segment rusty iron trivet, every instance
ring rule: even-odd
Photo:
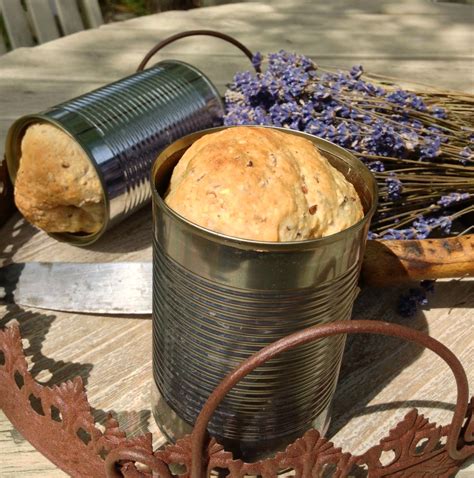
[[[174,465],[182,465],[187,469],[178,476],[198,478],[209,475],[211,471],[218,469],[232,478],[241,478],[248,475],[260,475],[265,478],[273,478],[282,470],[294,470],[297,477],[310,478],[325,476],[343,478],[355,473],[359,476],[404,478],[423,476],[446,478],[454,474],[465,460],[474,455],[474,421],[473,417],[474,397],[469,401],[467,377],[461,363],[449,349],[429,336],[407,327],[381,322],[362,320],[336,323],[313,327],[291,335],[263,349],[246,361],[224,379],[209,398],[196,423],[193,433],[175,443],[153,452],[151,433],[129,439],[110,414],[103,432],[96,427],[81,378],[77,377],[58,386],[49,387],[38,384],[28,371],[18,326],[14,325],[0,331],[0,406],[17,430],[42,453],[60,468],[74,477],[145,477],[158,476],[162,478],[175,476],[170,469]],[[249,464],[235,459],[214,440],[208,440],[206,433],[207,424],[215,409],[228,391],[250,371],[281,352],[316,339],[342,333],[372,333],[397,337],[416,343],[435,352],[450,366],[456,380],[458,394],[456,408],[450,425],[438,426],[413,410],[377,444],[361,455],[352,455],[337,448],[315,430],[311,430],[273,458]],[[388,452],[393,456],[390,463],[383,465],[381,459]]]

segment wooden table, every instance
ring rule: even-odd
[[[33,48],[21,48],[0,58],[0,137],[2,145],[8,127],[19,115],[36,112],[133,72],[145,52],[161,39],[179,31],[196,28],[213,28],[234,35],[251,49],[267,52],[285,48],[310,55],[322,65],[347,67],[359,62],[372,72],[473,92],[473,7],[420,0],[348,1],[276,0],[257,3],[239,3],[181,12],[169,12],[140,18],[79,33]],[[106,411],[113,411],[122,426],[132,434],[153,431],[158,444],[162,439],[150,415],[151,353],[151,318],[101,317],[21,309],[13,306],[0,306],[0,325],[16,319],[20,324],[33,374],[41,383],[54,384],[80,374],[85,382],[96,419],[102,421]],[[455,398],[455,385],[447,367],[430,353],[411,345],[381,337],[359,336],[349,340],[339,385],[335,396],[333,420],[329,434],[336,444],[346,450],[359,453],[375,443],[414,406],[440,424],[450,423]],[[356,304],[353,317],[376,319],[405,324],[427,332],[450,347],[462,361],[474,389],[473,281],[441,281],[428,307],[412,319],[402,319],[393,311],[399,290],[364,289]],[[150,208],[146,208],[106,235],[101,241],[85,250],[56,242],[15,215],[0,231],[0,261],[151,261],[151,227]],[[159,58],[177,58],[194,64],[207,72],[222,91],[236,70],[248,68],[247,60],[231,46],[212,39],[184,40],[167,48]],[[0,413],[0,477],[57,477],[65,475],[40,454],[14,430],[4,415]],[[458,474],[467,478],[474,476],[473,464]]]

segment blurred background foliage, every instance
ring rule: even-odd
[[[201,7],[201,0],[99,0],[103,15],[106,22],[118,16],[139,16],[174,9],[187,9]]]

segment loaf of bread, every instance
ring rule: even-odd
[[[29,126],[21,142],[21,157],[15,183],[15,203],[26,219],[38,227],[48,232],[92,233],[98,231],[104,223],[105,209],[102,189],[97,173],[86,154],[74,139],[58,128],[49,124],[38,123]]]
[[[260,241],[296,241],[327,236],[347,228],[360,220],[364,214],[360,199],[352,184],[322,156],[311,141],[298,136],[272,129],[248,127],[235,127],[204,136],[194,143],[184,154],[174,169],[165,201],[169,207],[188,220],[205,228],[231,236]]]

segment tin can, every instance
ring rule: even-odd
[[[323,238],[292,242],[261,242],[231,237],[205,229],[188,221],[169,208],[163,200],[173,168],[186,149],[201,136],[223,129],[217,128],[183,137],[160,154],[152,170],[153,217],[154,221],[153,255],[153,412],[159,427],[173,441],[189,432],[206,399],[223,378],[245,359],[265,346],[293,332],[318,324],[350,319],[370,221],[377,204],[377,187],[374,177],[364,165],[347,151],[329,142],[304,133],[282,129],[285,133],[302,136],[313,142],[321,152],[355,187],[361,199],[365,214],[362,220],[345,230]],[[284,353],[261,366],[242,380],[226,397],[209,423],[209,433],[240,457],[250,460],[266,456],[284,447],[313,426],[325,434],[329,422],[331,401],[336,384],[346,337],[338,336],[317,341]]]
[[[50,235],[57,239],[84,246],[93,243],[107,230],[127,217],[148,202],[151,197],[149,181],[151,167],[159,152],[174,141],[186,134],[222,124],[224,109],[222,100],[216,88],[204,74],[191,65],[174,60],[160,62],[149,68],[71,100],[53,107],[44,112],[25,116],[16,121],[8,131],[6,146],[6,156],[10,177],[14,183],[21,155],[21,142],[28,125],[40,122],[52,124],[67,133],[82,147],[96,170],[102,185],[106,219],[101,229],[93,234],[79,234],[63,233]]]

